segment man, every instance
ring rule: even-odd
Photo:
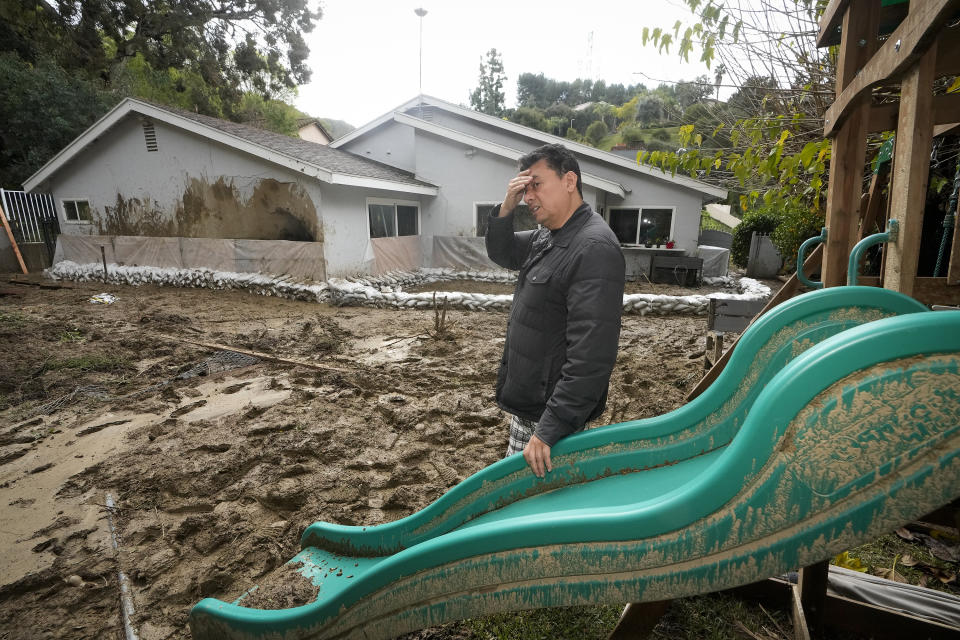
[[[496,383],[496,401],[511,416],[509,456],[520,451],[535,474],[541,478],[552,469],[550,450],[559,440],[579,430],[602,413],[605,406],[609,380],[617,354],[626,266],[617,238],[604,220],[583,202],[581,173],[575,156],[561,144],[548,144],[519,159],[520,172],[509,181],[504,202],[492,211],[486,237],[487,255],[500,266],[520,271],[508,323],[506,341]],[[513,232],[513,212],[523,199],[540,228],[534,231]]]

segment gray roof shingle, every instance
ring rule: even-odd
[[[405,184],[432,187],[436,186],[417,179],[410,173],[342,150],[246,125],[196,113],[139,99],[138,101],[180,116],[287,156],[322,168],[334,173],[339,173],[368,178],[379,179]]]

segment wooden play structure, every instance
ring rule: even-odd
[[[960,498],[960,311],[930,312],[927,305],[960,303],[960,239],[952,237],[946,276],[918,277],[917,268],[932,137],[960,128],[960,105],[954,94],[934,95],[935,79],[960,73],[960,38],[953,24],[960,13],[960,0],[832,0],[823,15],[818,45],[839,47],[835,104],[827,111],[825,134],[834,139],[825,233],[810,243],[804,270],[820,268],[822,287],[797,297],[803,274],[777,295],[713,369],[690,402],[672,413],[575,434],[554,447],[554,471],[538,480],[519,455],[500,461],[465,480],[425,509],[399,521],[368,527],[348,527],[317,521],[302,534],[301,551],[284,568],[294,580],[305,580],[320,589],[315,602],[285,610],[258,610],[213,599],[202,600],[190,613],[193,638],[386,638],[447,621],[508,610],[595,603],[632,603],[612,637],[637,637],[672,598],[733,588],[793,605],[796,638],[809,638],[807,622],[850,628],[875,637],[955,637],[956,629],[826,595],[827,560],[837,553],[878,536]],[[862,192],[868,133],[896,130],[893,158]],[[885,243],[880,277],[858,276],[859,255],[867,244]],[[874,104],[873,92],[879,88],[887,95],[898,84],[900,100]],[[770,577],[804,566],[798,585]],[[887,174],[890,198],[882,200]]]

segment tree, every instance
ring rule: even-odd
[[[478,86],[470,95],[471,106],[476,110],[487,114],[500,117],[504,114],[505,106],[505,95],[503,88],[506,79],[500,54],[495,48],[491,48],[486,54],[486,62],[481,58]]]
[[[827,2],[820,0],[766,0],[762,12],[747,0],[736,0],[722,5],[698,0],[684,0],[699,21],[683,30],[680,21],[671,29],[643,28],[641,41],[667,53],[675,43],[679,55],[686,60],[700,42],[701,59],[709,66],[717,62],[714,87],[718,88],[724,81],[739,88],[727,108],[709,108],[709,117],[701,120],[702,112],[680,128],[681,152],[648,151],[638,154],[638,160],[673,173],[680,171],[731,189],[739,195],[739,207],[745,211],[760,207],[773,211],[802,211],[811,219],[802,221],[804,227],[823,218],[822,195],[826,187],[826,167],[830,157],[830,141],[822,136],[822,115],[833,98],[834,53],[816,47],[817,21]],[[706,149],[702,144],[709,140],[729,140],[730,148]]]
[[[4,86],[5,96],[0,102],[0,187],[19,190],[24,181],[114,104],[117,99],[104,90],[101,83],[83,78],[67,72],[50,59],[42,58],[35,64],[28,63],[12,52],[0,53],[0,86]]]
[[[111,71],[116,64],[139,55],[155,70],[188,69],[197,73],[211,86],[228,86],[255,91],[266,96],[275,95],[308,81],[311,73],[305,62],[309,52],[302,35],[311,31],[321,14],[310,9],[307,0],[190,0],[179,2],[155,0],[26,0],[17,8],[4,7],[4,26],[11,38],[4,40],[3,50],[16,50],[25,61],[33,63],[47,51],[64,69],[77,70],[109,82]],[[51,42],[58,43],[55,49],[50,48]]]
[[[637,107],[636,118],[643,126],[648,127],[662,122],[666,116],[666,110],[663,99],[659,96],[651,94],[643,97],[638,100]]]
[[[588,127],[585,132],[585,137],[592,146],[598,146],[602,139],[607,136],[609,131],[607,125],[601,120],[597,120]]]

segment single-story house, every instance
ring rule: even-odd
[[[624,245],[635,271],[643,270],[656,250],[641,245],[674,240],[674,254],[695,254],[702,204],[727,196],[723,190],[683,176],[672,176],[627,159],[426,96],[419,96],[326,146],[137,99],[126,99],[65,148],[25,183],[25,190],[51,193],[57,205],[65,247],[86,234],[112,251],[107,260],[144,264],[191,259],[191,264],[160,264],[156,266],[222,266],[222,261],[203,265],[204,256],[224,254],[249,268],[269,269],[267,256],[310,248],[297,259],[321,263],[296,274],[329,277],[424,266],[488,268],[481,237],[490,208],[499,201],[522,153],[547,142],[564,142],[580,159],[585,200],[608,221]],[[143,249],[157,238],[164,238],[164,249]],[[257,241],[288,242],[284,245],[257,245]],[[223,238],[239,242],[224,248]],[[90,245],[78,252],[90,258]]]

